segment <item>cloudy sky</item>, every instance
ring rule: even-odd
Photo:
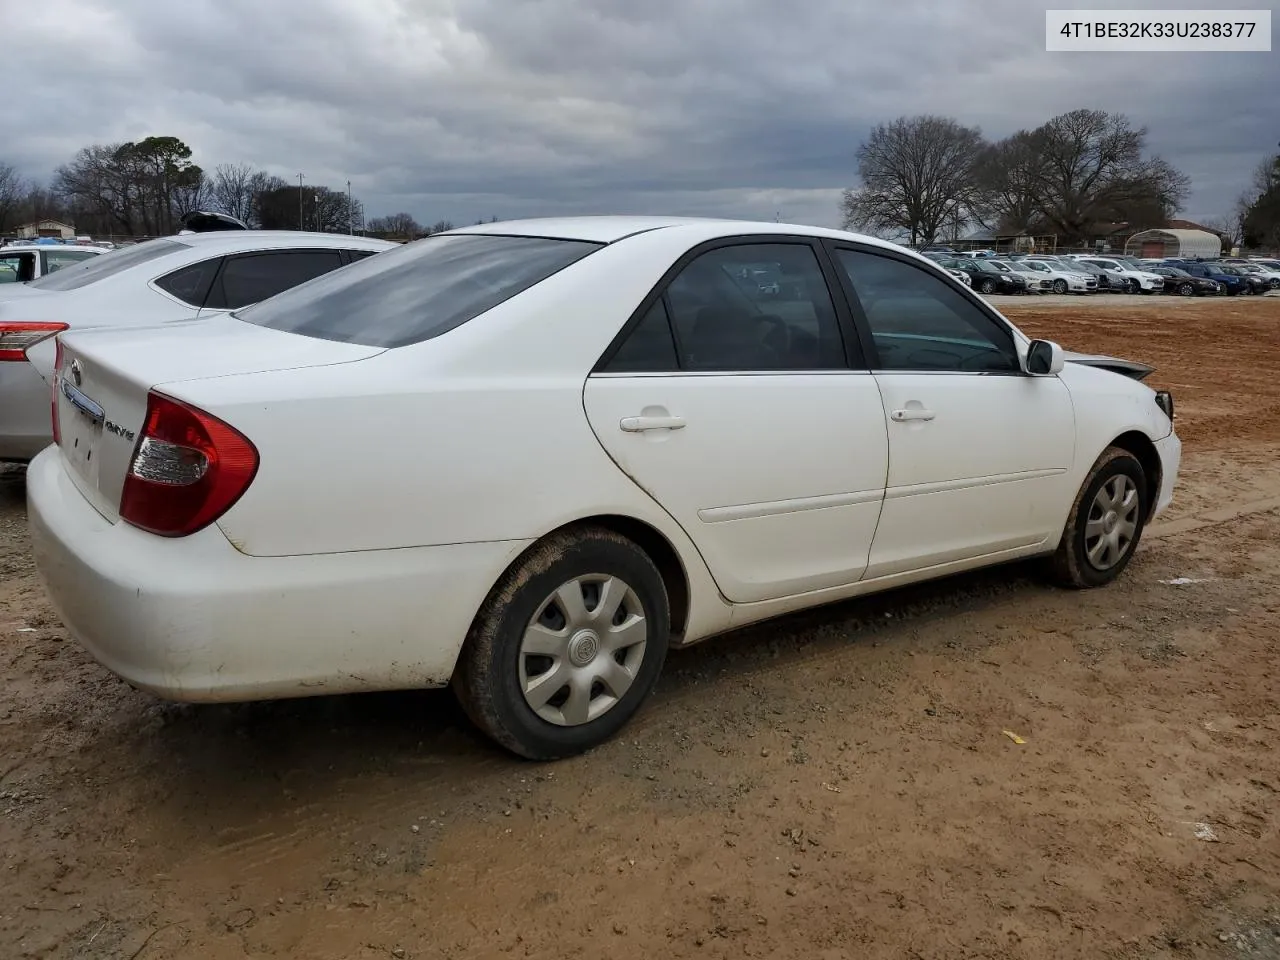
[[[1147,54],[1045,53],[1044,8],[1107,5],[1025,0],[382,0],[3,0],[7,77],[38,76],[38,83],[11,86],[0,128],[0,158],[41,179],[85,144],[174,134],[191,145],[201,166],[243,161],[285,176],[342,188],[349,177],[371,216],[404,209],[424,222],[584,212],[719,215],[837,225],[839,191],[855,181],[854,151],[871,126],[897,116],[928,112],[953,116],[995,138],[1082,105],[1124,113],[1149,129],[1149,145],[1191,176],[1194,188],[1183,215],[1199,220],[1225,214],[1257,162],[1280,141],[1280,55],[1273,53]],[[1239,8],[1247,3],[1166,3],[1162,6]]]

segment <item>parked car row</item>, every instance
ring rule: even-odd
[[[923,253],[950,271],[962,271],[975,289],[987,294],[1124,292],[1146,294],[1163,293],[1183,296],[1259,294],[1280,288],[1280,261],[1260,259],[1254,261],[1234,260],[1141,259],[1123,255],[1065,254],[1061,255],[1031,254],[1016,256],[966,256],[929,250]]]
[[[22,454],[48,439],[11,412],[18,370],[38,382],[53,441],[27,467],[28,510],[35,558],[66,627],[97,660],[137,687],[181,701],[226,701],[452,685],[477,727],[520,756],[547,759],[583,751],[618,732],[651,692],[669,649],[795,610],[994,563],[1040,556],[1056,581],[1071,587],[1103,586],[1125,570],[1148,522],[1170,503],[1181,456],[1172,397],[1140,382],[1152,368],[1132,361],[1067,353],[1052,341],[1032,340],[937,265],[888,242],[824,228],[688,219],[602,217],[482,224],[399,245],[339,236],[236,231],[151,240],[0,294],[0,370],[12,392],[0,406],[0,426],[23,433]],[[961,261],[956,268],[978,288],[1026,289],[1076,275],[1048,265]]]

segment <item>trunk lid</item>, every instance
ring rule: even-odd
[[[112,522],[118,520],[121,493],[146,412],[148,392],[153,388],[185,381],[353,362],[382,353],[384,349],[309,338],[244,323],[228,316],[209,320],[186,321],[145,328],[69,331],[61,336],[62,356],[57,372],[55,399],[60,423],[60,449],[70,478],[95,509]]]

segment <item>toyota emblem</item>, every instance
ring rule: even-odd
[[[82,383],[82,366],[77,358],[70,363],[70,371],[73,382],[78,388]]]

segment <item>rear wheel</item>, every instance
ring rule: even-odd
[[[1087,588],[1105,585],[1116,579],[1129,563],[1138,546],[1149,510],[1145,472],[1140,462],[1129,451],[1110,446],[1092,467],[1074,503],[1058,548],[1051,561],[1053,578],[1064,587]]]
[[[663,579],[649,557],[633,542],[607,529],[587,527],[554,534],[528,552],[494,587],[472,626],[455,672],[454,689],[471,721],[501,745],[528,759],[549,760],[580,753],[610,738],[630,719],[654,686],[665,659],[669,641],[669,606]]]

